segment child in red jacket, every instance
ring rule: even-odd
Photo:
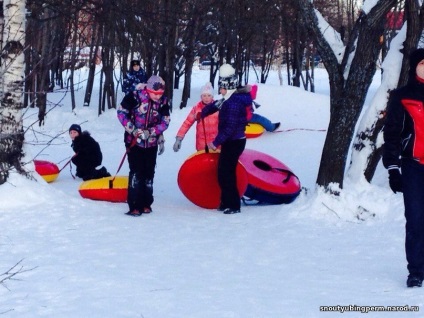
[[[207,144],[213,141],[216,136],[218,132],[218,113],[216,113],[203,119],[198,121],[196,119],[196,115],[201,112],[204,107],[209,104],[213,102],[213,89],[212,84],[208,81],[201,89],[201,99],[191,110],[182,124],[177,133],[176,140],[174,144],[173,148],[175,152],[179,151],[183,139],[188,131],[196,121],[196,151],[204,150]]]

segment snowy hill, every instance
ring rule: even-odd
[[[391,193],[384,168],[379,167],[373,185],[364,184],[346,185],[349,190],[337,200],[328,200],[315,190],[315,182],[329,116],[328,80],[324,71],[316,71],[317,94],[312,94],[298,88],[278,85],[277,75],[272,73],[268,84],[259,84],[258,103],[262,105],[257,112],[281,123],[281,131],[248,140],[247,147],[270,154],[290,167],[298,176],[304,189],[296,201],[288,205],[260,206],[242,206],[242,214],[230,215],[199,208],[186,199],[179,189],[176,181],[179,168],[186,158],[194,152],[194,126],[184,140],[181,149],[177,154],[172,151],[175,134],[191,107],[198,101],[200,88],[207,80],[208,72],[199,70],[194,73],[192,97],[188,108],[181,110],[174,106],[170,128],[165,132],[166,152],[158,158],[154,187],[155,200],[152,214],[136,218],[126,217],[127,204],[85,200],[77,192],[82,180],[73,178],[67,166],[53,183],[47,184],[39,176],[37,183],[12,174],[8,183],[0,187],[0,244],[2,255],[0,262],[0,276],[21,260],[15,270],[24,270],[14,277],[20,280],[5,280],[0,287],[0,313],[7,317],[146,317],[183,318],[310,317],[327,317],[333,314],[319,310],[334,309],[341,312],[343,307],[325,308],[320,306],[350,306],[350,317],[360,317],[363,311],[369,311],[368,317],[418,317],[420,312],[404,312],[424,305],[421,289],[406,289],[405,282],[407,273],[403,247],[404,227],[402,196]],[[44,126],[32,125],[37,118],[35,109],[26,110],[24,127],[32,126],[27,133],[25,150],[29,161],[34,158],[51,161],[62,167],[73,155],[67,130],[72,123],[78,123],[100,143],[104,157],[103,165],[114,175],[124,154],[123,131],[112,109],[98,117],[96,106],[82,107],[82,88],[77,109],[72,113],[68,96],[56,107],[49,112]],[[375,312],[389,307],[373,308],[364,306],[405,306],[395,313]],[[55,93],[49,95],[49,101],[57,102],[64,96]],[[176,90],[174,105],[179,105],[181,90]],[[118,175],[129,174],[126,161]],[[81,78],[86,75],[82,69]]]

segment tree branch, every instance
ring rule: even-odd
[[[20,264],[22,263],[23,259],[19,261],[13,266],[5,272],[1,274],[0,275],[0,284],[8,290],[10,291],[6,284],[7,281],[16,280],[21,280],[14,277],[21,274],[27,272],[31,271],[37,268],[38,266],[28,269],[24,269],[24,266]]]

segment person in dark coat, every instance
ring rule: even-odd
[[[238,84],[238,79],[232,66],[228,64],[223,64],[219,70],[219,91],[223,98],[204,107],[199,117],[203,118],[219,110],[218,121],[218,133],[214,140],[208,144],[209,149],[215,150],[221,145],[221,149],[218,164],[218,181],[221,191],[221,202],[218,210],[226,214],[240,213],[240,197],[237,187],[236,169],[238,160],[244,149],[246,144],[245,127],[247,124],[247,107],[252,104],[252,98],[249,93],[242,93],[236,92]]]
[[[122,90],[125,94],[127,94],[133,92],[137,90],[143,89],[147,80],[146,74],[143,68],[141,68],[140,61],[138,60],[132,60],[130,64],[130,70],[126,75],[123,81]]]
[[[403,192],[406,223],[406,230],[405,247],[408,272],[407,287],[421,287],[424,276],[424,49],[417,49],[410,54],[409,61],[410,66],[408,84],[391,92],[388,104],[384,130],[384,140],[383,163],[389,174],[389,185],[394,193]]]
[[[72,124],[69,129],[69,134],[73,144],[71,146],[75,153],[72,160],[76,167],[76,176],[82,178],[84,181],[92,179],[97,179],[110,176],[105,167],[101,167],[98,171],[96,167],[101,165],[102,161],[102,153],[99,145],[97,141],[95,141],[88,131],[82,132],[80,124]]]

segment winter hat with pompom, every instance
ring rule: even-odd
[[[218,84],[219,88],[223,88],[228,90],[232,90],[237,88],[238,84],[238,79],[234,69],[231,65],[227,64],[224,64],[220,67],[219,72],[219,79]]]
[[[420,61],[424,60],[424,48],[419,48],[421,49],[417,49],[410,54],[409,61],[410,66],[409,73],[409,80],[415,80],[416,76],[416,68]]]
[[[148,79],[146,87],[147,91],[153,93],[163,93],[165,89],[165,83],[163,79],[160,76],[154,75]]]
[[[213,88],[211,83],[210,82],[206,83],[203,87],[202,85],[201,91],[201,95],[213,95]]]

